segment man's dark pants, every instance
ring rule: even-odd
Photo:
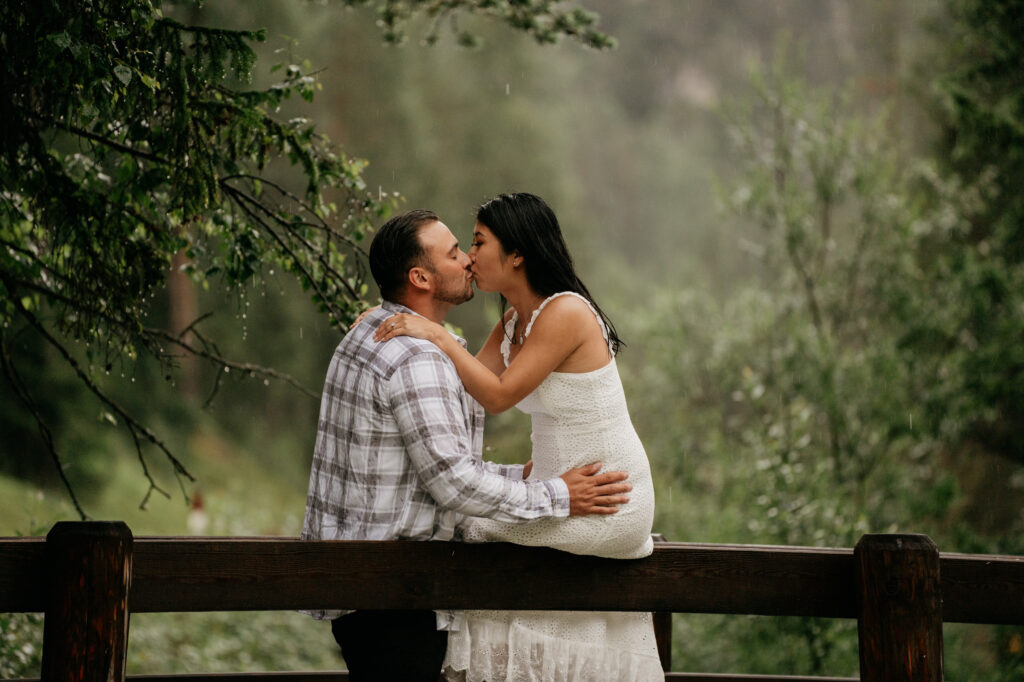
[[[447,632],[436,630],[435,611],[361,610],[336,618],[332,624],[332,632],[341,649],[347,665],[351,682],[363,682],[377,680],[400,680],[437,682],[447,647]]]

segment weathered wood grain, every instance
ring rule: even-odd
[[[905,682],[943,682],[943,660],[942,621],[939,554],[936,545],[925,535],[865,535],[859,541],[854,552],[858,567],[858,626],[860,669],[861,677],[868,680],[897,680]]]
[[[1024,556],[971,555],[965,554],[940,554],[940,574],[943,620],[949,622],[1024,625]]]
[[[132,534],[124,522],[61,522],[56,524],[47,536],[46,549],[48,596],[46,603],[41,678],[46,682],[124,682],[129,613],[127,605],[132,564]]]
[[[527,548],[501,543],[473,545],[454,543],[316,542],[246,539],[139,539],[136,545],[132,609],[136,611],[178,611],[331,608],[461,608],[668,611],[855,617],[852,553],[848,550],[659,544],[651,557],[638,560],[615,560],[569,554],[545,548]]]
[[[621,609],[682,612],[800,615],[852,618],[856,616],[852,550],[808,548],[659,543],[650,559],[622,562],[570,555],[543,548],[445,543],[380,543],[310,542],[284,538],[136,538],[131,610],[140,611],[286,610],[346,603],[413,603],[439,607],[467,606],[467,590],[495,608],[524,604],[518,608],[582,608],[585,603],[607,611],[618,601]],[[986,555],[940,554],[943,617],[946,622],[1024,624],[1024,557]],[[45,540],[41,538],[0,538],[0,612],[42,612],[45,608]],[[518,579],[526,571],[556,593],[533,589],[526,605]],[[385,596],[397,586],[395,598]]]
[[[45,611],[46,585],[46,576],[45,537],[33,537],[29,538],[0,538],[0,612],[41,613]]]

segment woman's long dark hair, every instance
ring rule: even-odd
[[[550,207],[538,196],[527,193],[500,194],[477,209],[477,220],[493,233],[507,254],[517,252],[524,259],[525,273],[530,287],[538,294],[546,298],[556,293],[567,291],[578,293],[591,303],[605,324],[613,352],[617,353],[624,344],[617,334],[614,326],[577,275],[556,216]],[[502,296],[503,314],[507,302]]]

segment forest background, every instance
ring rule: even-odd
[[[165,4],[164,13],[186,25],[268,30],[252,69],[254,91],[301,73],[309,96],[281,102],[280,120],[309,119],[350,157],[370,160],[352,173],[373,204],[375,225],[389,209],[431,207],[468,244],[475,206],[503,190],[537,192],[555,208],[584,279],[628,343],[619,364],[635,424],[648,450],[657,483],[657,531],[676,541],[852,546],[864,532],[927,532],[944,551],[1024,553],[1024,414],[1024,242],[1021,238],[1024,171],[1024,3],[1012,1],[886,0],[588,0],[615,49],[592,49],[570,38],[540,45],[526,29],[463,14],[455,27],[414,16],[402,45],[389,45],[374,3],[210,0]],[[51,436],[80,508],[94,518],[124,518],[136,534],[298,535],[323,373],[341,333],[286,268],[250,263],[244,277],[191,270],[182,254],[143,311],[147,321],[176,335],[196,317],[229,365],[177,359],[173,367],[129,354],[100,367],[93,381],[155,434],[180,463],[150,455],[145,476],[125,417],[97,398],[43,333],[57,309],[18,298],[5,268],[4,358],[13,370],[0,385],[0,533],[41,535],[57,520],[79,518],[47,447]],[[240,614],[136,614],[131,626],[128,673],[339,668],[328,628],[296,613]],[[677,671],[856,675],[855,625],[821,620],[676,615],[673,658]],[[1006,680],[1024,675],[1024,632],[1019,628],[946,625],[946,674],[949,679]],[[41,618],[0,615],[0,675],[37,675]],[[487,417],[486,457],[523,462],[529,450],[529,422],[520,414]],[[497,299],[480,294],[449,318],[477,346],[499,315]],[[19,228],[4,209],[5,266],[23,253],[9,246]],[[309,390],[300,390],[255,367],[273,366]],[[70,339],[64,347],[84,365],[88,344]],[[19,399],[18,386],[33,388],[35,417]],[[4,167],[4,201],[20,189]],[[284,184],[295,182],[282,167],[271,171]]]

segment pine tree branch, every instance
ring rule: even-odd
[[[106,146],[123,153],[155,163],[168,166],[173,165],[172,161],[152,153],[137,149],[109,138],[69,124],[59,122],[53,119],[42,119],[34,117],[34,121],[52,127]]]
[[[195,478],[161,440],[149,429],[136,420],[123,408],[103,391],[86,373],[64,345],[49,332],[39,319],[18,300],[13,301],[18,313],[53,347],[60,353],[86,387],[103,403],[120,416],[133,437],[138,457],[143,460],[142,444],[139,439],[140,435],[147,441],[162,451],[172,466],[175,475],[186,501],[189,497],[182,478],[186,478],[193,483]],[[143,468],[152,489],[159,489],[147,468]]]
[[[340,238],[355,252],[361,255],[366,255],[360,244],[346,234],[334,229],[305,202],[301,198],[278,183],[256,175],[243,173],[238,173],[222,177],[219,182],[223,185],[233,180],[241,179],[251,182],[257,182],[276,191],[283,197],[293,202],[303,210],[303,212],[316,218],[316,222],[300,221],[292,223],[277,219],[283,226],[294,225],[316,229],[325,232],[331,236]],[[249,196],[249,200],[254,202],[259,203],[254,197]],[[306,242],[306,246],[312,249],[312,246]]]
[[[265,206],[255,198],[236,188],[226,184],[222,186],[231,198],[252,220],[263,228],[292,260],[323,303],[331,308],[331,315],[337,319],[341,319],[327,295],[320,286],[314,274],[303,264],[303,260],[287,242],[281,237],[259,213],[263,213],[267,217],[279,224],[287,230],[287,223],[279,216]],[[317,259],[330,274],[338,275],[337,279],[342,284],[354,300],[359,300],[359,294],[344,277],[333,268],[328,266],[321,255],[317,254]],[[316,253],[309,244],[305,245],[314,253]],[[291,236],[298,237],[290,232]]]
[[[207,313],[194,321],[177,335],[172,334],[164,330],[152,328],[147,328],[142,331],[146,335],[164,340],[195,356],[203,358],[220,367],[274,379],[287,383],[310,397],[320,399],[320,394],[308,389],[290,375],[271,368],[255,364],[231,361],[221,355],[215,343],[203,336],[196,327],[198,323],[211,315]],[[189,333],[195,336],[204,347],[198,348],[184,340]]]
[[[89,519],[82,506],[66,474],[51,431],[19,373],[17,371],[12,360],[5,332],[0,329],[0,362],[2,362],[4,373],[19,399],[34,419],[46,449],[54,463],[57,472],[81,520],[85,521]]]

